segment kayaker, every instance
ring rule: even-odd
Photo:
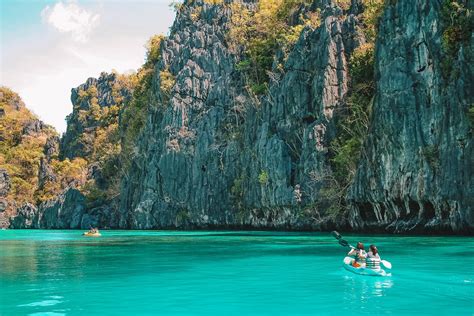
[[[368,268],[375,269],[379,269],[381,260],[379,255],[377,247],[374,245],[370,245],[368,255],[367,253],[366,267]]]
[[[351,251],[349,251],[348,256],[354,257],[354,260],[352,264],[354,267],[358,267],[365,266],[365,265],[367,254],[364,248],[364,245],[360,242],[358,242],[356,248],[351,249]]]
[[[92,228],[92,226],[89,230],[89,233],[94,234],[98,233],[98,229],[96,228]]]

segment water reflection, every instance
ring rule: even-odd
[[[349,302],[353,302],[354,299],[362,301],[367,301],[374,297],[379,297],[386,296],[387,294],[394,285],[393,279],[389,277],[357,276],[359,275],[350,276],[348,275],[343,277],[345,286],[345,293],[344,298]]]
[[[47,299],[48,300],[43,300],[35,302],[34,302],[27,304],[23,304],[17,306],[21,307],[40,307],[53,306],[58,304],[62,302],[61,300],[57,300]]]
[[[90,240],[81,237],[79,232],[15,231],[20,240],[0,240],[0,314],[17,315],[43,315],[84,314],[91,310],[98,314],[115,315],[133,306],[134,314],[195,315],[308,315],[327,315],[356,313],[360,315],[405,314],[432,315],[441,314],[448,305],[450,314],[471,315],[474,279],[471,269],[446,270],[445,266],[455,266],[461,259],[464,266],[474,266],[473,256],[462,257],[453,254],[468,249],[470,240],[455,240],[445,247],[412,249],[405,251],[406,245],[398,241],[399,236],[376,241],[396,268],[394,277],[376,277],[356,275],[343,269],[341,260],[345,250],[335,245],[332,237],[263,236],[258,233],[253,239],[250,234],[216,234],[210,237],[200,233],[146,232],[105,232],[103,238]],[[413,260],[413,251],[424,254]],[[432,265],[433,255],[437,257],[438,265]]]

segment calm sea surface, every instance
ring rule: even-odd
[[[377,244],[382,257],[393,264],[392,277],[373,277],[356,275],[343,269],[342,261],[346,251],[328,234],[277,233],[273,232],[183,232],[161,231],[103,231],[100,238],[81,237],[81,231],[7,230],[0,232],[0,315],[226,315],[465,315],[474,315],[474,237],[406,237],[347,235],[343,236],[351,243],[359,241]]]

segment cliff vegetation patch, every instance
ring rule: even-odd
[[[312,2],[308,0],[259,0],[255,10],[237,2],[233,2],[230,6],[232,11],[231,25],[228,35],[228,42],[232,50],[238,54],[242,51],[242,59],[237,65],[237,69],[243,73],[250,91],[257,95],[265,93],[268,87],[269,75],[273,65],[277,51],[282,51],[285,56],[297,40],[305,26],[316,27],[321,23],[319,11],[312,11],[308,9]]]

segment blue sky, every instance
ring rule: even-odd
[[[70,89],[82,83],[89,77],[97,77],[101,71],[110,71],[114,69],[120,72],[135,70],[143,63],[145,54],[144,46],[148,38],[155,34],[167,34],[176,14],[169,6],[170,0],[82,0],[0,0],[0,84],[8,87],[19,93],[28,107],[44,121],[54,126],[61,132],[65,131],[65,116],[71,112]]]

